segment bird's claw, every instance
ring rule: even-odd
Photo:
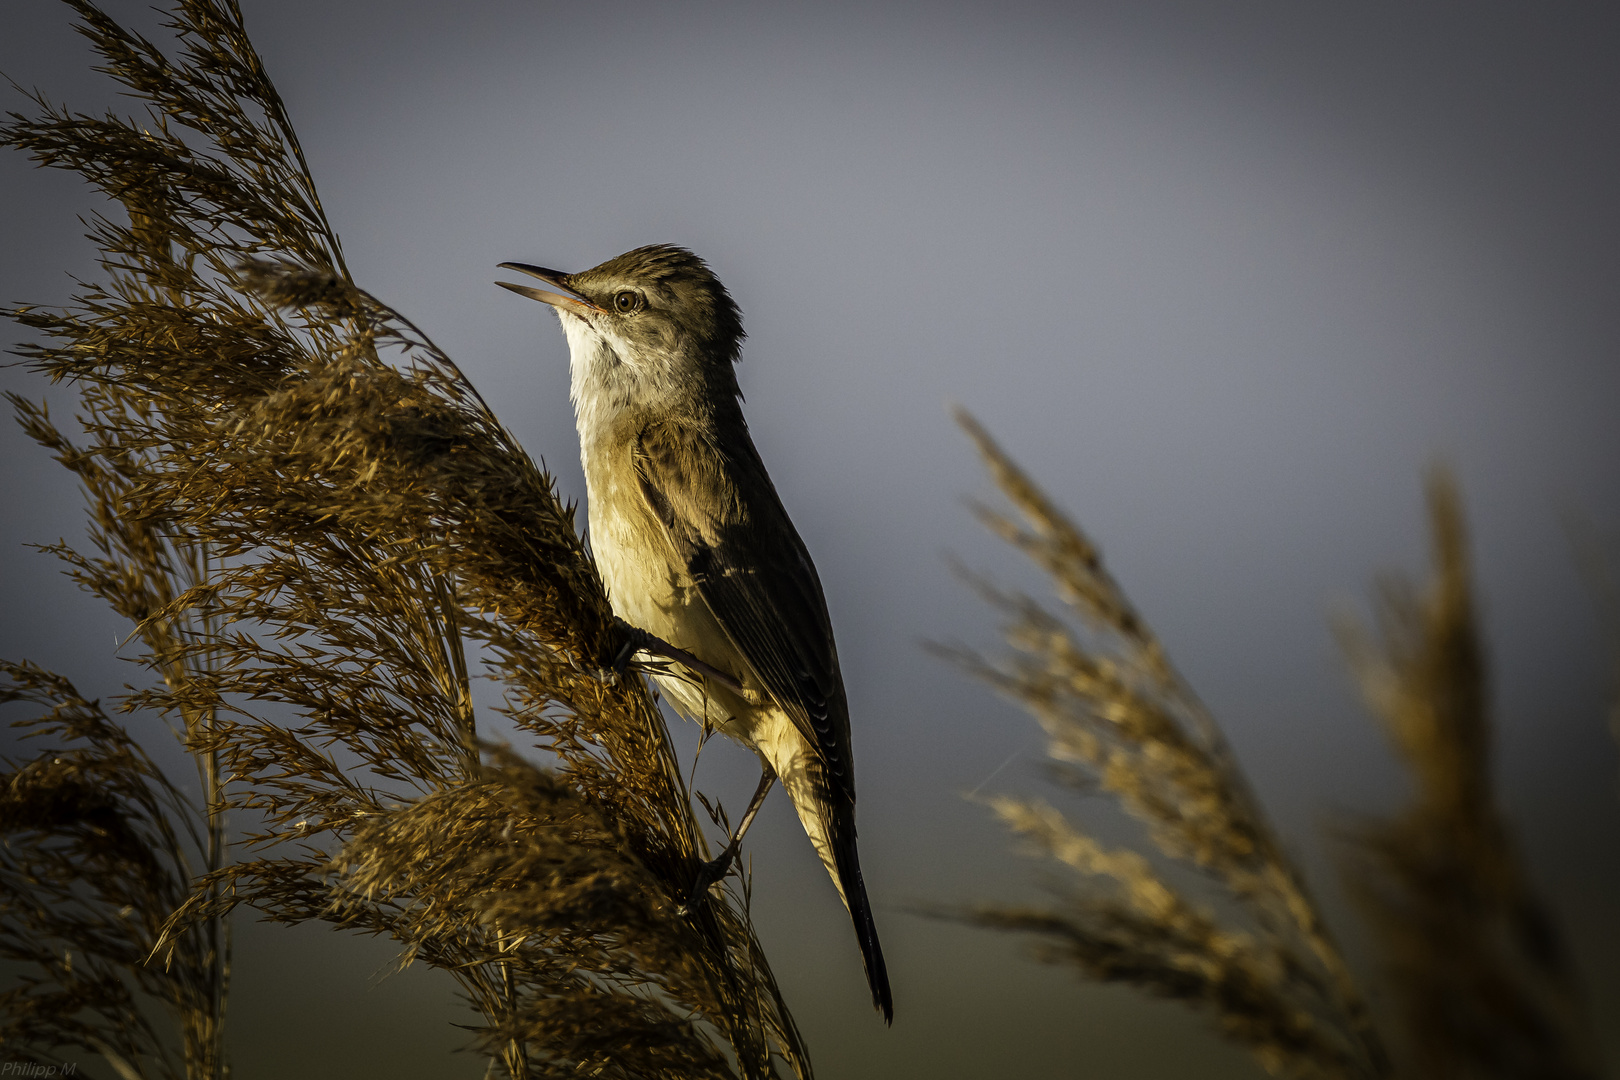
[[[626,641],[615,656],[610,669],[617,676],[623,676],[636,652],[645,646],[650,635],[616,616],[613,621],[626,635]]]
[[[727,850],[715,859],[702,863],[686,901],[677,909],[680,914],[685,915],[705,896],[710,888],[722,880],[728,871],[734,856],[733,851]]]
[[[626,636],[625,643],[614,658],[612,669],[623,676],[636,653],[644,650],[668,660],[681,664],[696,673],[715,680],[737,694],[747,697],[750,693],[737,678],[708,664],[687,651],[679,648],[645,630],[638,628],[615,616],[614,623]]]

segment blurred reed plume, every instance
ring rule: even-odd
[[[1242,777],[1213,719],[1169,663],[1162,647],[1106,571],[1094,546],[1033,484],[969,416],[958,415],[1020,519],[979,506],[977,516],[1049,575],[1065,608],[1063,615],[975,578],[975,584],[1004,614],[1012,657],[996,662],[960,648],[941,651],[1030,711],[1045,728],[1051,777],[1062,786],[1089,795],[1100,787],[1144,827],[1158,858],[1103,845],[1045,803],[1005,798],[989,799],[992,808],[1034,851],[1072,870],[1048,908],[979,907],[947,914],[979,925],[1034,934],[1040,958],[1200,1007],[1274,1074],[1304,1077],[1374,1077],[1392,1074],[1393,1064],[1320,914]],[[1363,823],[1351,840],[1346,877],[1385,949],[1390,981],[1401,1003],[1407,1070],[1415,1077],[1574,1080],[1599,1076],[1576,985],[1550,919],[1534,896],[1491,797],[1484,661],[1475,628],[1460,503],[1450,479],[1439,473],[1429,487],[1438,579],[1423,596],[1393,578],[1382,588],[1378,640],[1348,626],[1342,633],[1364,692],[1414,776],[1417,799],[1393,821]],[[1177,888],[1163,873],[1176,866],[1193,869],[1209,885],[1195,895]]]
[[[1375,636],[1346,621],[1340,632],[1369,708],[1379,718],[1414,780],[1414,799],[1405,811],[1392,819],[1365,823],[1353,835],[1345,879],[1383,944],[1416,1075],[1435,1078],[1591,1078],[1600,1075],[1575,978],[1550,916],[1530,888],[1528,877],[1493,797],[1486,663],[1476,627],[1464,522],[1458,492],[1448,475],[1438,471],[1428,484],[1435,580],[1421,593],[1399,577],[1381,582]]]
[[[566,505],[449,359],[407,320],[356,286],[323,212],[291,125],[230,0],[181,0],[166,23],[179,40],[171,56],[82,0],[69,0],[110,75],[147,106],[143,119],[75,114],[34,96],[34,115],[13,114],[0,136],[42,164],[78,172],[123,208],[90,221],[105,275],[60,312],[25,307],[8,313],[43,337],[18,353],[79,393],[79,441],[61,432],[43,407],[13,398],[24,427],[80,479],[90,502],[90,548],[55,547],[81,584],[135,624],[128,653],[159,680],[113,699],[117,723],[59,677],[11,664],[3,697],[45,710],[28,722],[50,747],[6,775],[0,956],[32,967],[27,985],[0,996],[0,1039],[14,1056],[50,1064],[72,1048],[103,1055],[122,1076],[222,1077],[229,912],[242,903],[279,922],[318,921],[399,941],[404,956],[450,972],[479,1014],[478,1041],[497,1075],[688,1077],[809,1075],[809,1062],[749,923],[745,896],[729,886],[683,911],[705,845],[656,704],[642,680],[601,676],[624,640]],[[504,687],[504,715],[552,767],[542,769],[480,738],[469,687],[480,666]],[[194,802],[140,750],[155,717],[170,723],[203,776]],[[234,859],[226,844],[226,814],[249,834]],[[174,1057],[160,1005],[184,1034],[182,1058]]]
[[[1022,520],[976,505],[978,518],[1050,576],[1068,616],[978,579],[974,584],[1007,618],[1005,634],[1015,653],[997,662],[959,648],[942,652],[1032,712],[1045,731],[1056,783],[1087,794],[1101,787],[1140,823],[1165,862],[1192,869],[1212,884],[1221,912],[1176,887],[1147,856],[1103,845],[1045,803],[1001,797],[988,800],[995,813],[1036,851],[1071,869],[1080,881],[1059,888],[1056,907],[1045,908],[980,907],[960,915],[981,926],[1035,933],[1047,962],[1076,966],[1092,979],[1127,982],[1150,993],[1187,1002],[1212,1014],[1224,1035],[1248,1047],[1269,1071],[1289,1076],[1380,1077],[1391,1068],[1361,994],[1305,886],[1250,791],[1212,718],[1171,665],[1160,643],[1109,575],[1095,547],[964,412],[957,415]]]

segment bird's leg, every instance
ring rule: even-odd
[[[699,871],[687,903],[688,908],[705,894],[710,887],[724,877],[739,850],[741,841],[757,815],[776,778],[776,774],[769,764],[763,766],[760,782],[734,833],[719,857],[702,865]]]
[[[615,657],[612,669],[615,674],[622,676],[635,653],[643,651],[677,662],[698,673],[713,679],[740,695],[747,696],[747,692],[736,678],[706,663],[687,651],[681,649],[648,632],[615,617],[615,622],[626,635],[626,642]]]
[[[651,635],[615,617],[615,623],[624,631],[626,640],[616,655],[608,671],[603,673],[604,678],[611,674],[612,679],[622,677],[635,653],[645,647],[644,643]]]

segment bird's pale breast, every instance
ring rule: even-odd
[[[654,517],[643,496],[633,467],[629,443],[594,447],[585,456],[592,550],[618,617],[690,652],[749,686],[755,680],[722,627],[693,588],[690,577],[675,558],[660,522]],[[680,678],[659,679],[666,694],[688,715],[714,724],[753,746],[751,705],[722,686],[710,686]]]

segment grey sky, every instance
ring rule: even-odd
[[[1601,1016],[1620,1013],[1620,936],[1612,918],[1620,860],[1615,748],[1601,728],[1602,654],[1560,519],[1571,510],[1620,530],[1620,210],[1620,13],[1603,5],[1172,3],[995,4],[428,4],[243,0],[249,26],[288,104],[357,277],[445,345],[569,495],[582,496],[561,333],[545,310],[491,286],[503,259],[579,270],[641,243],[676,241],[706,257],[742,305],[750,336],[740,372],[755,438],[826,582],[853,704],[863,855],[894,972],[897,1024],[887,1032],[870,1017],[848,926],[783,800],[774,797],[752,838],[761,932],[824,1076],[1043,1076],[1252,1076],[1255,1070],[1173,1009],[1086,988],[1020,960],[1018,943],[922,922],[902,910],[914,901],[1031,897],[1034,872],[961,796],[1023,747],[987,790],[1035,790],[1033,724],[920,652],[925,636],[991,643],[994,621],[948,573],[943,551],[1014,582],[1028,580],[970,519],[960,496],[987,489],[945,403],[968,405],[1099,540],[1111,564],[1225,724],[1258,788],[1356,944],[1323,850],[1320,825],[1391,804],[1401,783],[1342,671],[1326,617],[1385,567],[1422,567],[1421,473],[1437,459],[1456,466],[1471,513],[1500,710],[1502,787],[1543,888],[1566,920]],[[75,530],[77,505],[62,472],[9,428],[0,432],[1,656],[38,658],[106,694],[131,676],[110,655],[117,626],[21,545]],[[250,933],[269,976],[243,975],[241,1077],[341,1074],[342,1050],[290,1051],[276,1026],[329,1019],[381,958],[307,931],[283,954]],[[0,299],[57,302],[90,261],[73,216],[89,206],[75,181],[0,158]],[[55,4],[8,0],[0,70],[90,112],[112,103]],[[369,993],[363,1041],[403,1060],[395,1075],[472,1075],[472,1059],[441,1060],[443,984],[414,973]],[[740,803],[753,780],[743,752],[712,746],[699,785]],[[108,6],[142,20],[143,2]],[[13,370],[0,383],[38,393]]]

